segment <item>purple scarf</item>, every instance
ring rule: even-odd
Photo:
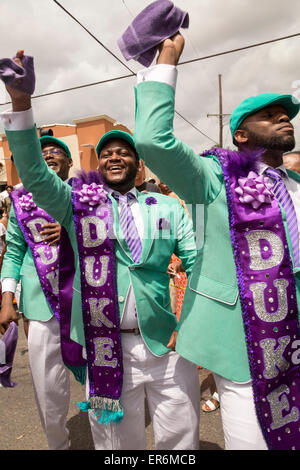
[[[279,450],[300,449],[299,431],[300,427],[300,381],[299,366],[293,362],[294,343],[299,340],[298,311],[294,275],[280,208],[271,190],[272,186],[267,178],[254,173],[256,158],[248,160],[250,167],[241,169],[241,165],[246,161],[243,155],[222,149],[211,149],[202,155],[216,155],[222,167],[227,197],[230,231],[233,248],[248,354],[256,413],[265,439],[269,449]]]
[[[73,189],[72,196],[75,230],[77,239],[81,278],[82,310],[88,367],[89,389],[89,398],[87,402],[82,402],[77,405],[84,411],[94,410],[95,415],[99,417],[99,421],[107,424],[112,421],[117,422],[123,418],[123,411],[120,401],[122,388],[123,372],[122,353],[116,277],[115,247],[112,234],[113,226],[112,204],[103,185],[99,172],[91,172],[86,175],[82,174],[80,178],[73,180]]]
[[[61,344],[62,357],[65,364],[73,373],[76,379],[83,384],[85,383],[86,367],[86,362],[82,356],[82,346],[70,339],[70,330],[72,299],[72,285],[75,271],[73,258],[74,258],[72,247],[64,229],[62,229],[60,243],[55,245],[49,246],[43,239],[39,232],[41,225],[56,222],[45,211],[36,206],[32,199],[31,193],[27,193],[24,187],[19,190],[16,190],[11,193],[11,198],[13,202],[16,218],[19,225],[32,254],[42,290],[53,313],[60,324]]]

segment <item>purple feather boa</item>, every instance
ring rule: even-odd
[[[257,173],[259,164],[262,160],[263,154],[265,150],[261,148],[251,149],[247,149],[245,148],[240,151],[226,150],[227,162],[226,162],[229,173],[233,176],[237,178],[242,177],[246,177],[251,170]],[[209,155],[213,155],[218,156],[219,152],[225,150],[218,148],[211,148],[200,155],[205,157]]]

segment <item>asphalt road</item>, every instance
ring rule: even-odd
[[[29,366],[27,343],[21,320],[19,330],[19,337],[13,365],[12,380],[18,384],[13,388],[0,388],[0,450],[48,450],[47,443],[39,418],[35,402]],[[67,424],[70,431],[71,450],[93,450],[94,448],[87,415],[76,407],[76,402],[84,400],[85,389],[71,376],[71,398]],[[211,413],[205,413],[201,411],[199,437],[201,450],[224,450],[224,441],[221,422],[220,411],[219,409]],[[202,395],[202,401],[210,397],[211,375],[206,369],[202,369],[198,371]],[[155,449],[152,427],[149,416],[146,415],[147,450]]]

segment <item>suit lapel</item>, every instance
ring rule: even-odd
[[[149,194],[141,193],[137,192],[137,196],[143,221],[144,233],[142,244],[142,252],[140,262],[139,264],[144,264],[146,261],[155,238],[156,229],[156,223],[158,208],[158,204],[153,204],[149,205],[145,202]]]

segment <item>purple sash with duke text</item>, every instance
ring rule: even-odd
[[[117,422],[123,418],[123,411],[120,400],[122,390],[123,372],[122,351],[116,277],[115,247],[112,234],[113,224],[112,204],[103,185],[99,173],[91,172],[86,175],[82,174],[80,178],[73,180],[72,198],[75,228],[78,246],[81,280],[82,309],[88,369],[89,387],[89,398],[87,402],[82,402],[77,405],[84,411],[92,409],[100,422],[107,424],[112,421]]]
[[[229,224],[236,268],[252,383],[254,401],[257,415],[263,434],[269,449],[280,450],[300,450],[300,375],[298,355],[295,350],[300,342],[298,315],[295,281],[289,249],[280,208],[272,192],[270,180],[251,171],[247,174],[238,174],[238,169],[232,165],[232,160],[240,156],[237,152],[233,152],[222,149],[212,149],[204,152],[203,156],[214,155],[218,157],[223,171],[229,214]]]
[[[11,194],[17,221],[25,239],[31,251],[42,290],[53,313],[58,321],[60,326],[61,344],[61,352],[64,363],[73,373],[76,379],[84,385],[85,379],[86,361],[82,356],[82,346],[70,339],[70,328],[73,291],[72,286],[75,271],[73,250],[65,229],[61,228],[61,239],[59,243],[50,246],[45,242],[40,234],[40,230],[42,225],[55,222],[53,218],[33,202],[31,193],[27,193],[25,189],[21,188],[20,190],[15,190]]]

